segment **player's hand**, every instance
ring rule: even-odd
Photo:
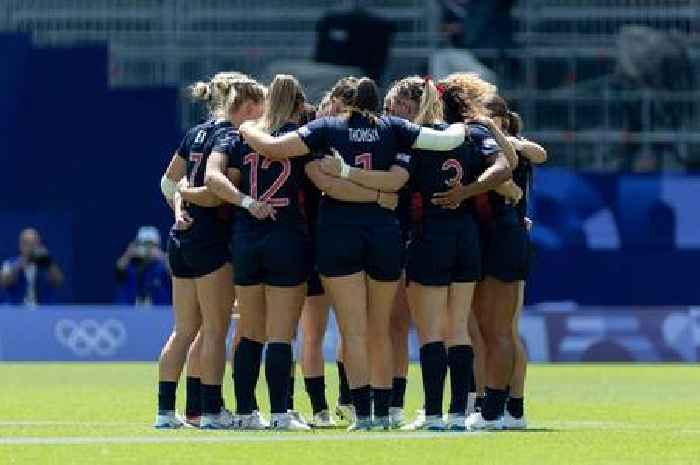
[[[447,209],[456,209],[467,198],[464,192],[463,185],[460,184],[453,187],[449,191],[436,193],[431,200],[433,204],[441,206]]]
[[[187,211],[183,210],[175,219],[175,229],[181,231],[188,230],[192,225],[194,221],[191,217]],[[130,248],[134,246],[130,246]]]
[[[262,202],[255,200],[250,205],[247,209],[250,214],[254,217],[259,220],[263,220],[269,217],[275,221],[275,210],[273,206],[266,202]]]
[[[502,195],[506,199],[506,203],[512,205],[517,205],[520,201],[523,195],[522,189],[518,186],[511,180],[503,184],[496,189],[496,192]]]
[[[322,172],[328,175],[340,178],[343,164],[343,160],[338,157],[330,156],[325,156],[320,162],[319,166]]]
[[[189,187],[189,183],[187,177],[183,177],[177,184],[176,188],[178,192],[182,192],[188,188]]]
[[[383,192],[379,191],[377,199],[377,204],[386,209],[395,210],[398,204],[399,198],[398,194],[394,193],[387,192]]]

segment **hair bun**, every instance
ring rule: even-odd
[[[209,84],[205,82],[200,81],[192,85],[191,92],[193,99],[198,100],[205,101],[209,101],[211,98],[211,89]]]

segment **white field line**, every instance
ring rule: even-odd
[[[351,433],[329,434],[318,433],[304,434],[296,434],[264,432],[254,433],[234,433],[221,431],[214,435],[200,436],[174,436],[165,434],[160,436],[90,437],[12,437],[0,438],[0,446],[27,445],[84,445],[107,444],[151,444],[174,443],[225,443],[248,442],[314,442],[337,441],[374,441],[397,440],[440,439],[463,439],[476,436],[483,433],[446,433],[424,432],[388,433]]]

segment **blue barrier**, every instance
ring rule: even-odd
[[[532,362],[695,362],[700,361],[700,308],[686,307],[636,308],[626,307],[577,307],[570,303],[525,308],[520,326],[521,334]],[[110,306],[83,307],[57,306],[32,308],[0,306],[0,361],[98,361],[111,362],[156,360],[172,326],[172,314],[169,307],[159,307],[143,310],[132,307]],[[334,360],[338,336],[337,326],[331,314],[323,348],[325,360]],[[417,360],[419,350],[416,336],[413,330],[410,335],[409,354],[411,360]]]

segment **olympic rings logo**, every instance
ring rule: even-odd
[[[92,319],[78,321],[63,319],[57,322],[54,328],[54,333],[58,342],[69,349],[78,357],[88,357],[94,355],[105,357],[114,355],[119,348],[123,346],[127,338],[127,332],[123,323],[113,319],[107,320],[102,323]]]

